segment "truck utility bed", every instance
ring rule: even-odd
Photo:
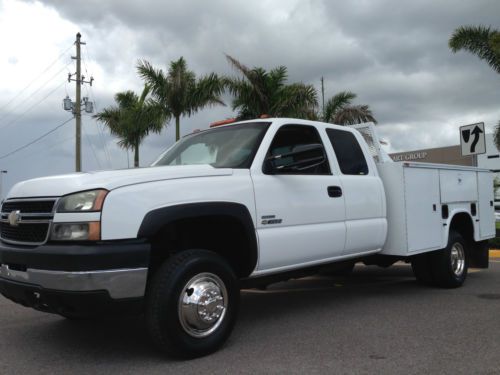
[[[467,212],[474,218],[474,239],[478,241],[492,237],[495,233],[493,198],[493,184],[492,175],[489,170],[472,167],[413,162],[377,163],[378,171],[384,185],[386,194],[388,230],[387,239],[381,254],[400,256],[409,256],[428,251],[440,249],[446,247],[448,236],[449,218],[453,217],[452,213]]]

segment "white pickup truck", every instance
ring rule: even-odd
[[[417,281],[440,287],[458,287],[464,282],[469,266],[488,267],[487,240],[495,235],[492,173],[476,168],[417,163],[393,163],[381,150],[373,124],[355,128],[294,119],[262,119],[225,125],[186,136],[168,150],[149,168],[82,173],[29,180],[14,186],[1,206],[0,227],[0,292],[14,302],[74,319],[111,314],[144,313],[151,338],[167,353],[191,358],[209,353],[220,347],[230,335],[237,315],[240,288],[258,286],[327,269],[342,271],[351,270],[355,262],[388,266],[397,261],[411,262]]]

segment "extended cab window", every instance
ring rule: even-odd
[[[346,175],[364,175],[368,174],[368,168],[365,157],[357,140],[351,132],[334,129],[326,129],[327,134],[333,147],[336,156],[342,173]]]
[[[316,144],[323,145],[318,132],[315,127],[302,125],[285,125],[278,130],[273,140],[267,156],[274,156],[289,153],[297,146]],[[328,162],[325,156],[325,159],[322,163],[311,168],[300,170],[289,170],[287,169],[277,172],[281,174],[292,174],[323,175],[331,173]],[[284,157],[275,161],[275,166],[285,165],[291,163],[291,157]],[[303,157],[309,157],[306,153]]]

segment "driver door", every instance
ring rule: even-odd
[[[341,255],[344,249],[346,232],[345,221],[345,204],[339,177],[332,174],[327,157],[322,164],[304,170],[296,171],[285,170],[281,171],[275,169],[272,174],[266,172],[266,168],[251,168],[255,194],[257,218],[257,230],[260,251],[257,273],[272,270],[285,269],[321,262]],[[322,137],[315,126],[297,125],[283,125],[276,132],[270,146],[266,157],[287,153],[297,146],[311,144],[324,144]],[[286,164],[286,159],[281,162]]]

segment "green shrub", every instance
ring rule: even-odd
[[[489,240],[490,249],[491,248],[500,249],[500,237],[496,237]]]

